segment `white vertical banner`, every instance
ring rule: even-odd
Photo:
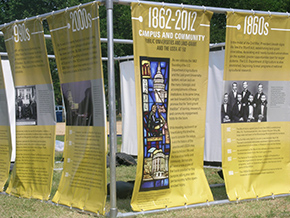
[[[221,125],[220,110],[222,102],[221,98],[223,90],[223,80],[224,58],[225,53],[224,49],[219,51],[213,51],[209,53],[209,65],[208,86],[207,105],[206,114],[205,137],[205,141],[204,160],[211,162],[221,162],[222,158],[221,137]]]
[[[11,154],[12,147],[11,142],[11,138],[9,122],[8,107],[5,87],[5,83],[3,75],[2,65],[0,63],[0,191],[3,191],[4,187],[5,184],[9,176],[9,173]],[[1,58],[0,61],[1,63]]]
[[[134,61],[127,61],[120,63],[120,79],[121,83],[122,115],[122,143],[121,152],[132,155],[137,156],[138,152],[137,139],[137,132],[136,109],[136,105],[135,86]]]
[[[11,136],[12,150],[11,157],[11,161],[14,162],[15,161],[16,153],[16,142],[15,117],[16,119],[15,110],[15,98],[10,96],[15,96],[15,91],[13,79],[10,65],[9,60],[1,60],[1,62],[3,70],[3,75],[5,83],[6,94],[8,106],[8,110],[10,126]]]

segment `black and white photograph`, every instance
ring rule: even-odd
[[[225,81],[225,87],[224,92],[222,97],[221,112],[221,123],[226,123],[249,122],[266,122],[268,117],[267,118],[268,98],[268,82],[266,81],[258,82],[260,81]]]
[[[34,86],[23,86],[19,87],[15,87],[15,104],[16,120],[16,124],[19,125],[37,125],[37,104],[36,87]]]
[[[66,112],[66,125],[69,126],[93,126],[93,106],[91,86],[91,81],[87,80],[89,81],[82,81],[78,82],[66,83],[62,84],[62,89],[64,100]]]

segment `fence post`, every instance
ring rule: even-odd
[[[114,60],[114,54],[113,31],[113,0],[106,0],[107,20],[107,29],[108,47],[107,51],[108,51],[108,90],[109,108],[109,112],[110,132],[109,130],[110,138],[110,217],[116,217],[118,212],[117,206],[116,189],[116,152],[117,148],[116,131],[116,114],[115,91],[115,83]]]

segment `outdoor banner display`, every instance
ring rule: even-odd
[[[208,66],[210,21],[212,13],[208,11],[162,6],[155,6],[147,4],[132,3],[132,19],[134,46],[135,74],[137,118],[138,158],[137,173],[131,204],[134,211],[150,210],[184,205],[214,200],[203,170],[203,162],[205,123]]]
[[[66,127],[64,155],[64,165],[62,175],[58,189],[53,199],[55,203],[61,204],[97,213],[104,214],[104,208],[107,194],[106,169],[106,127],[105,102],[103,80],[101,56],[100,36],[98,6],[96,2],[73,8],[58,14],[52,15],[47,18],[51,34],[60,80],[66,111]]]
[[[0,191],[3,191],[4,186],[7,180],[9,175],[10,163],[12,147],[10,130],[9,117],[7,100],[5,88],[5,84],[1,62],[1,58],[0,61]]]
[[[15,98],[16,128],[16,158],[9,185],[6,191],[9,194],[21,197],[32,198],[36,198],[44,200],[48,200],[51,190],[52,176],[53,172],[54,160],[55,128],[54,96],[50,71],[44,38],[42,22],[38,19],[34,19],[29,21],[19,22],[15,22],[7,26],[2,29],[8,54],[15,85],[15,96],[10,96]]]
[[[276,16],[269,14],[263,15],[252,13],[245,13],[227,12],[227,27],[224,78],[225,82],[224,92],[220,98],[224,101],[221,106],[222,138],[222,152],[223,170],[227,192],[230,200],[237,200],[262,197],[285,193],[289,193],[290,187],[290,136],[289,132],[290,126],[290,57],[289,53],[290,43],[290,21],[287,16]]]

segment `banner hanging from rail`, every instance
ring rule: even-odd
[[[12,146],[10,130],[9,116],[8,109],[8,104],[6,95],[5,84],[3,73],[2,65],[1,62],[1,58],[0,61],[0,187],[2,192],[9,175]]]
[[[62,175],[59,187],[53,199],[54,202],[76,208],[97,213],[104,214],[104,210],[107,192],[106,191],[106,126],[105,103],[101,55],[100,36],[98,6],[95,2],[91,4],[74,8],[55,15],[49,16],[47,20],[49,24],[62,90],[66,111],[66,133],[65,137],[64,166]]]
[[[129,154],[133,156],[138,156],[137,139],[137,122],[136,109],[135,82],[134,61],[125,61],[120,63],[120,81],[121,85],[122,113],[122,141],[121,152]]]
[[[222,154],[221,131],[221,126],[220,119],[218,119],[220,116],[221,101],[220,97],[223,92],[223,77],[224,61],[225,51],[223,48],[222,50],[210,51],[209,54],[209,60],[208,83],[207,102],[206,113],[205,138],[204,161],[212,162],[211,164],[222,162]]]
[[[15,90],[16,134],[16,158],[9,185],[6,192],[12,195],[29,198],[36,198],[44,200],[48,200],[51,190],[52,176],[53,172],[54,160],[55,130],[54,96],[50,71],[47,55],[44,37],[42,22],[38,19],[21,22],[16,22],[2,29],[14,80]]]
[[[221,110],[222,134],[223,171],[225,179],[227,192],[230,200],[237,200],[255,198],[280,194],[289,193],[290,187],[290,137],[289,133],[290,123],[290,79],[289,75],[290,63],[290,56],[289,52],[290,44],[290,21],[287,16],[261,15],[253,13],[245,13],[227,12],[227,28],[224,77],[225,83]]]
[[[203,166],[206,102],[208,70],[209,42],[210,20],[213,13],[208,11],[162,6],[155,6],[147,4],[132,3],[132,18],[134,47],[137,119],[138,151],[138,162],[136,179],[131,204],[134,211],[151,210],[162,208],[172,207],[203,202],[212,201],[213,197],[204,173]]]

